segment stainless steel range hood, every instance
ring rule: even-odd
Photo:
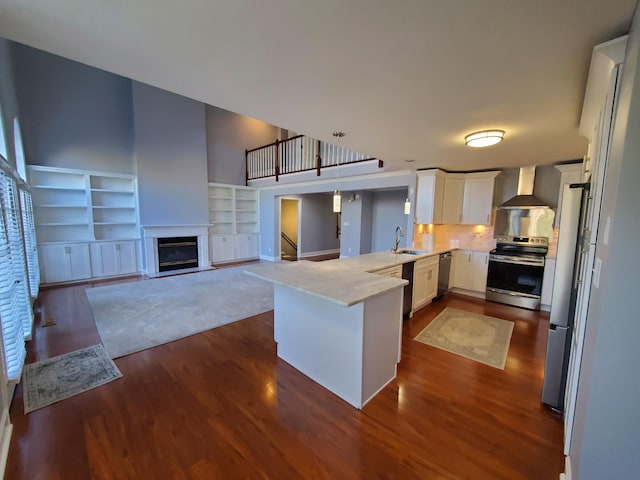
[[[533,189],[535,177],[535,166],[520,168],[517,195],[506,202],[497,207],[496,220],[494,230],[494,238],[501,235],[532,237],[547,237],[550,241],[553,236],[553,224],[555,213],[546,203],[533,195]]]
[[[520,167],[518,182],[517,195],[513,197],[509,200],[497,207],[498,209],[507,208],[522,208],[545,207],[549,207],[546,203],[533,195],[535,176],[535,166],[531,166],[527,167]]]

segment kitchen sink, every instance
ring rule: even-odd
[[[421,255],[426,253],[426,252],[415,250],[399,249],[401,250],[399,250],[392,252],[396,254],[415,255]]]

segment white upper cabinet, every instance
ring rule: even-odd
[[[446,174],[440,170],[435,169],[433,170],[421,171],[417,172],[417,190],[415,216],[415,222],[421,224],[427,224],[442,223],[444,186]]]
[[[457,173],[446,173],[437,169],[417,172],[417,189],[415,222],[419,224],[456,224],[491,225],[495,177],[500,173],[496,171],[463,174]]]
[[[465,179],[464,174],[448,174],[445,179],[444,186],[443,204],[442,223],[449,224],[458,224],[462,223],[462,215]]]
[[[494,188],[495,178],[499,172],[484,172],[476,174],[467,174],[465,181],[464,188],[462,222],[463,224],[484,225],[490,225],[493,206]]]

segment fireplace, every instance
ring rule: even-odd
[[[190,236],[188,237],[169,237],[157,239],[158,257],[158,271],[162,272],[185,269],[198,268],[198,240],[196,236]]]
[[[209,260],[208,235],[209,224],[202,225],[182,225],[170,226],[142,225],[143,237],[143,248],[145,273],[152,277],[181,268],[196,268],[201,271],[211,268]],[[193,249],[187,257],[194,262],[189,265],[185,264],[169,269],[160,267],[160,263],[186,261],[187,258],[161,259],[161,250],[159,246],[164,242],[169,243],[191,243],[195,241],[195,245],[179,245],[185,249]],[[185,254],[184,250],[181,255]]]

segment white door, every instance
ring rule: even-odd
[[[233,236],[225,235],[212,235],[209,242],[210,248],[210,261],[214,263],[219,262],[231,261],[235,258],[234,253],[234,240]]]
[[[41,273],[44,283],[54,283],[67,281],[87,279],[91,277],[91,271],[89,250],[89,246],[85,243],[79,244],[57,244],[41,245],[39,248],[39,253],[41,265]]]

